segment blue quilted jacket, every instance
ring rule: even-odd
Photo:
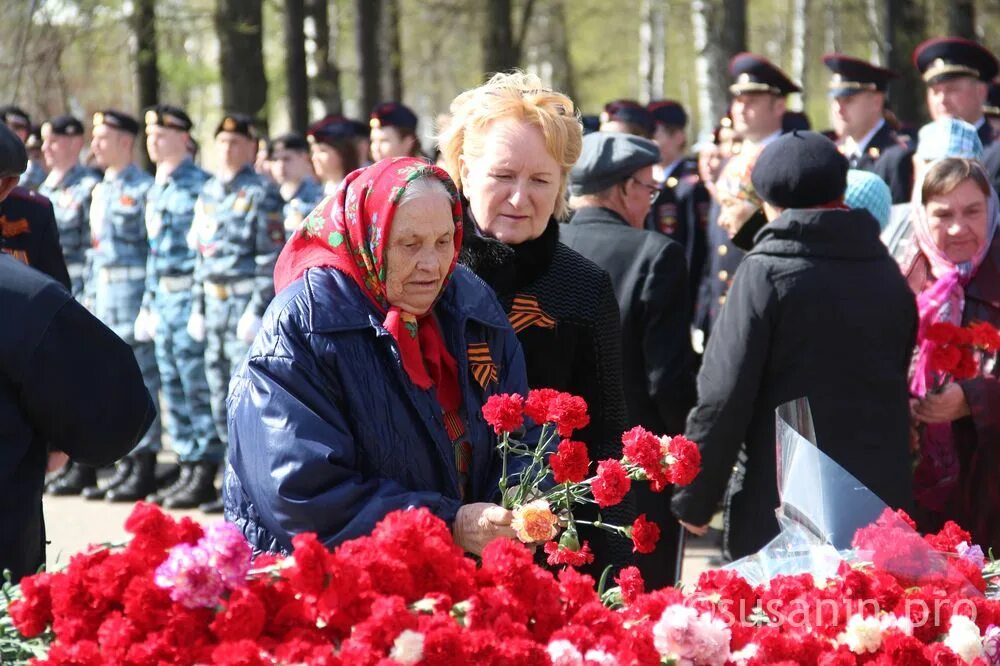
[[[312,269],[278,295],[267,310],[261,331],[231,383],[228,403],[230,440],[224,486],[226,519],[239,526],[255,550],[288,553],[295,533],[315,532],[328,547],[369,532],[389,511],[423,506],[450,523],[462,503],[452,444],[446,433],[434,391],[418,389],[403,371],[395,341],[381,325],[382,319],[358,287],[337,269]],[[487,397],[499,393],[527,393],[526,371],[521,347],[492,291],[472,273],[459,265],[435,309],[448,348],[458,361],[467,434],[473,451],[465,502],[496,501],[500,466],[493,433],[480,414]],[[475,378],[466,357],[470,345],[485,343],[497,371],[495,381],[487,381],[485,389]]]

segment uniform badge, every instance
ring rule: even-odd
[[[535,295],[519,294],[514,297],[508,317],[514,331],[518,333],[527,328],[533,326],[552,329],[556,328],[556,321],[542,310]]]
[[[498,382],[498,373],[497,368],[493,360],[487,343],[470,343],[467,350],[469,366],[473,376],[483,389],[486,389],[489,384]]]
[[[9,220],[6,216],[0,215],[0,232],[3,238],[9,238],[27,233],[30,231],[28,220],[24,218],[13,220]]]

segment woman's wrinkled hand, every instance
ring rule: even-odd
[[[479,556],[485,547],[496,538],[504,538],[517,539],[516,534],[511,525],[513,518],[512,512],[498,505],[490,503],[473,503],[459,507],[452,529],[454,541],[466,551]]]
[[[922,399],[916,401],[912,408],[912,412],[914,419],[922,423],[948,423],[971,414],[963,389],[957,384],[951,383],[944,386],[942,390],[936,393],[930,393]]]

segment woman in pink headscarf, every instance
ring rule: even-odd
[[[964,326],[981,321],[1000,327],[1000,213],[997,195],[979,161],[950,157],[930,164],[915,187],[912,218],[916,254],[903,264],[904,273],[917,296],[920,319],[919,346],[911,378],[912,413],[920,433],[920,461],[916,470],[915,494],[923,515],[923,529],[935,529],[943,520],[952,519],[971,532],[974,540],[984,547],[1000,548],[1000,487],[995,480],[1000,468],[1000,383],[995,374],[946,384],[936,390],[930,364],[931,343],[925,339],[928,328],[938,321]]]

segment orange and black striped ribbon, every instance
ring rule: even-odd
[[[508,318],[515,332],[518,333],[531,326],[538,326],[544,328],[555,328],[556,321],[541,309],[536,297],[530,295],[520,294],[514,297],[511,309]]]
[[[468,356],[469,366],[473,376],[484,390],[491,383],[496,383],[498,380],[498,373],[497,368],[493,360],[487,343],[471,343],[468,347]]]

